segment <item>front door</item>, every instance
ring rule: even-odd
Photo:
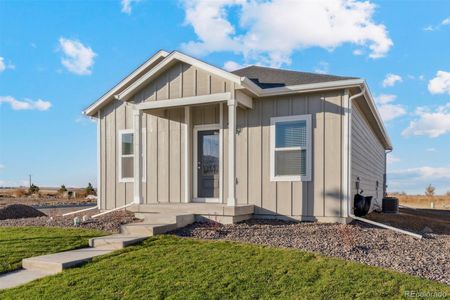
[[[213,130],[198,130],[197,135],[197,155],[196,159],[197,165],[196,164],[197,172],[197,196],[198,199],[213,200],[218,200],[219,196],[219,161],[220,157],[219,152],[219,132],[218,128]]]

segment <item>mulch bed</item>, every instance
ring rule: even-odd
[[[0,220],[12,219],[23,218],[30,218],[46,216],[45,214],[34,208],[30,206],[19,204],[11,204],[13,205],[8,205],[4,207],[0,208]]]
[[[362,263],[370,265],[383,267],[410,274],[442,282],[450,285],[450,235],[427,234],[425,238],[419,240],[407,235],[397,233],[389,230],[377,228],[360,222],[355,222],[349,225],[335,224],[305,223],[261,220],[250,220],[242,223],[231,225],[223,225],[216,223],[195,223],[187,227],[172,232],[178,236],[206,239],[238,241],[280,247],[295,248]]]
[[[131,212],[125,211],[116,211],[94,219],[88,218],[85,222],[81,221],[79,226],[74,225],[74,216],[61,217],[50,217],[44,216],[33,218],[26,218],[14,219],[0,220],[0,226],[33,226],[56,227],[75,227],[100,230],[112,233],[118,233],[121,225],[138,221]],[[93,212],[87,213],[84,215],[91,215]],[[81,220],[83,216],[79,216]]]

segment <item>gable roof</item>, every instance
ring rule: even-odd
[[[150,82],[174,64],[178,62],[183,62],[199,68],[216,75],[235,83],[239,85],[241,84],[241,77],[202,61],[177,51],[173,51],[159,63],[153,68],[144,74],[137,80],[132,84],[117,95],[117,99],[127,101],[148,83]]]
[[[308,84],[328,82],[352,79],[359,79],[355,77],[349,77],[312,73],[295,71],[278,69],[256,66],[250,66],[246,67],[232,72],[232,73],[242,77],[246,77],[262,89],[265,89],[278,87],[299,85],[304,84]]]
[[[161,60],[169,55],[169,53],[163,50],[159,50],[146,61],[137,68],[126,77],[117,84],[110,90],[104,94],[93,103],[89,106],[83,111],[84,114],[90,116],[94,116],[98,109],[105,105],[113,99],[116,94],[122,91],[131,84],[138,79],[147,71],[157,65]]]

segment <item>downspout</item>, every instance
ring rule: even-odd
[[[355,216],[353,212],[353,208],[351,204],[352,203],[351,186],[351,132],[352,128],[351,123],[352,105],[352,101],[360,96],[365,95],[366,91],[366,87],[362,85],[361,92],[350,97],[348,101],[348,132],[349,136],[348,139],[349,141],[347,154],[348,156],[348,164],[347,169],[348,167],[347,177],[348,175],[347,182],[348,186],[347,187],[347,208],[348,216],[356,220],[373,225],[387,229],[397,232],[409,235],[415,238],[420,239],[422,238],[422,235],[414,233],[377,222],[363,218]]]

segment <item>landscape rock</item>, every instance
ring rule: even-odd
[[[0,208],[0,220],[12,219],[29,218],[39,217],[46,216],[45,214],[38,210],[30,206],[21,204],[11,204],[13,205],[8,205],[4,207]]]

